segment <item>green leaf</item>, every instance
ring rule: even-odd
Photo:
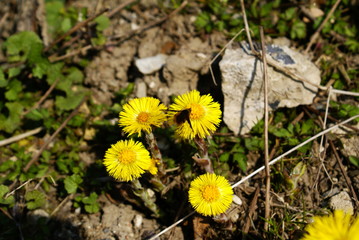
[[[27,114],[25,115],[27,119],[33,120],[34,121],[38,121],[49,117],[49,113],[47,109],[43,109],[44,108],[40,109],[34,109]]]
[[[278,137],[289,137],[293,135],[288,131],[288,130],[284,128],[280,128],[270,127],[269,133],[270,132],[274,135]]]
[[[75,193],[80,184],[84,181],[83,180],[79,175],[75,174],[72,174],[74,175],[65,178],[64,183],[66,191],[70,194],[73,193]]]
[[[37,190],[32,190],[34,191],[28,192],[25,195],[26,204],[28,209],[31,210],[38,208],[42,206],[46,203],[46,196],[44,193]]]
[[[39,38],[37,34],[31,31],[26,31],[17,33],[9,37],[4,44],[8,57],[9,62],[25,61],[27,60],[31,63],[36,64],[37,61],[42,58],[42,54],[43,46],[41,39]]]
[[[264,146],[264,142],[263,139],[257,137],[253,137],[251,138],[245,138],[244,142],[247,149],[251,151],[255,151],[262,150]]]
[[[0,115],[0,129],[5,131],[9,133],[11,133],[20,125],[21,121],[21,114],[23,110],[23,106],[20,103],[16,102],[9,102],[5,104],[5,105],[9,112],[9,114],[7,117],[3,115]]]
[[[109,27],[110,25],[110,19],[106,16],[102,15],[98,17],[94,20],[97,23],[96,28],[97,31],[102,31]]]
[[[8,82],[5,78],[5,76],[2,69],[0,67],[0,87],[6,87]]]
[[[9,89],[5,93],[6,100],[7,99],[11,101],[16,100],[19,98],[19,93],[22,92],[22,85],[20,81],[16,80],[11,80],[7,87]]]
[[[8,72],[8,77],[11,78],[18,76],[21,72],[21,68],[17,67],[12,67],[14,68],[10,68]]]
[[[66,97],[66,98],[62,96],[57,96],[56,98],[55,105],[61,110],[71,110],[77,107],[83,98],[85,94],[81,93],[73,93],[75,94]]]
[[[311,134],[314,127],[314,123],[312,119],[309,119],[304,122],[303,123],[301,129],[300,135],[306,135]]]
[[[75,67],[72,67],[68,69],[65,71],[69,74],[66,76],[66,80],[69,80],[72,84],[75,83],[82,83],[84,78],[84,76],[83,72],[79,70],[79,69]]]
[[[224,153],[220,155],[219,160],[221,162],[227,162],[230,156],[230,153],[228,152],[224,152]]]
[[[14,164],[14,161],[10,160],[8,160],[6,161],[1,163],[0,166],[0,172],[4,172],[12,168],[13,168]]]
[[[233,156],[233,161],[237,163],[240,169],[244,172],[246,172],[247,168],[247,158],[245,154],[241,153],[234,153]]]
[[[2,185],[0,185],[0,204],[4,204],[6,205],[13,204],[14,202],[14,196],[12,195],[6,198],[5,199],[5,195],[9,192],[9,190],[8,186]]]
[[[301,39],[305,38],[306,34],[306,27],[305,23],[299,20],[298,20],[293,23],[290,33],[290,37],[293,39],[295,39],[296,38]]]
[[[90,196],[86,197],[83,198],[82,201],[85,205],[85,208],[86,212],[91,213],[96,213],[100,210],[100,206],[97,201],[97,197],[98,197],[96,193],[94,191]]]
[[[61,26],[61,30],[64,32],[66,32],[71,29],[72,25],[71,20],[70,18],[66,18],[62,21]]]
[[[359,158],[354,156],[349,156],[349,160],[351,163],[357,167],[359,167]]]
[[[283,18],[288,21],[294,18],[296,14],[296,10],[297,8],[295,7],[291,7],[293,8],[288,8],[282,15]]]

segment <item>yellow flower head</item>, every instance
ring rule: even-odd
[[[154,126],[158,127],[162,125],[165,120],[166,122],[166,114],[165,112],[166,108],[158,99],[150,97],[139,98],[133,99],[123,106],[123,109],[120,113],[119,121],[119,125],[123,127],[123,131],[130,135],[136,133],[141,137],[141,131],[144,131],[148,133],[152,132],[152,127]]]
[[[148,170],[152,175],[156,175],[158,171],[157,165],[159,161],[153,158],[151,158],[151,164],[149,169]]]
[[[336,210],[333,215],[325,216],[317,216],[313,218],[314,222],[310,224],[306,227],[307,234],[305,234],[302,240],[354,240],[359,239],[359,218],[355,219],[357,220],[352,219],[351,215],[345,213],[341,210]]]
[[[232,188],[226,179],[222,176],[218,176],[215,174],[207,173],[198,177],[192,181],[189,190],[189,201],[196,211],[206,216],[214,216],[225,212],[230,206],[232,202],[233,192]]]
[[[198,90],[194,90],[190,92],[179,96],[174,100],[174,104],[170,104],[170,111],[168,114],[170,120],[178,125],[176,132],[180,137],[187,139],[193,139],[196,135],[203,139],[208,136],[216,130],[221,120],[220,119],[222,113],[220,109],[220,104],[216,102],[213,102],[213,98],[209,94],[201,96]],[[182,117],[180,122],[175,118]],[[185,116],[186,112],[189,116]]]
[[[120,181],[130,181],[141,176],[144,172],[150,168],[151,164],[151,160],[149,152],[146,150],[141,142],[136,142],[131,139],[129,140],[125,140],[119,141],[106,151],[103,164],[105,165],[106,169],[111,176]]]

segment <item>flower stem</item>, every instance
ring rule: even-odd
[[[153,212],[155,217],[159,217],[159,210],[155,202],[156,201],[156,197],[153,191],[152,190],[143,188],[141,184],[138,179],[135,179],[131,182],[132,184],[133,193],[141,199],[146,207]],[[152,191],[152,195],[151,193]]]
[[[208,150],[206,142],[201,138],[197,136],[194,139],[194,141],[197,146],[199,153],[192,157],[198,165],[204,168],[206,172],[210,173],[214,173],[214,171],[212,163],[208,155]]]
[[[165,175],[164,167],[162,159],[162,155],[159,148],[155,137],[152,132],[148,133],[145,133],[145,135],[146,141],[150,149],[151,154],[154,159],[158,160],[159,164],[158,165],[159,175],[161,176]]]

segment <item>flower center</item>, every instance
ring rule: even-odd
[[[125,149],[125,150],[120,151],[118,155],[118,159],[121,163],[125,164],[129,164],[135,161],[136,157],[136,153],[134,151]]]
[[[200,105],[195,103],[193,104],[191,104],[190,107],[191,108],[190,119],[195,120],[202,118],[204,116],[205,112],[204,108]]]
[[[137,117],[137,121],[140,123],[147,123],[150,116],[147,112],[140,112]]]
[[[202,196],[205,201],[209,202],[213,202],[219,199],[220,197],[220,193],[218,187],[213,185],[206,185],[202,190]]]

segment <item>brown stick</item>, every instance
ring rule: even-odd
[[[0,143],[0,147],[14,142],[18,141],[27,137],[30,136],[34,135],[40,132],[43,128],[44,127],[39,127],[37,128],[24,133],[11,137],[7,139],[1,140]]]
[[[53,141],[53,140],[64,127],[65,127],[69,120],[77,114],[81,105],[86,101],[88,97],[86,96],[85,96],[80,103],[72,112],[67,118],[60,126],[50,137],[42,146],[38,152],[38,153],[33,156],[33,157],[28,163],[23,170],[25,172],[27,172],[31,166],[33,164],[38,160],[42,153],[47,147],[49,143]]]
[[[310,41],[306,48],[305,53],[309,53],[308,52],[313,44],[317,39],[319,37],[320,33],[324,26],[329,20],[332,15],[338,6],[341,0],[337,0],[324,20],[314,34],[311,36]]]
[[[254,194],[253,198],[249,207],[249,210],[248,215],[246,219],[247,219],[243,229],[243,233],[246,234],[249,232],[250,227],[251,219],[253,215],[255,210],[256,210],[257,203],[260,190],[260,188],[258,185]]]
[[[262,54],[263,70],[264,92],[264,110],[265,114],[264,127],[264,138],[265,166],[266,183],[265,206],[265,219],[269,219],[270,213],[270,177],[269,156],[268,133],[268,98],[268,83],[267,68],[266,53],[266,49],[264,35],[264,31],[262,26],[260,26],[260,32],[261,42]],[[265,231],[268,231],[268,221],[265,221],[264,226]]]
[[[50,49],[55,45],[61,41],[65,38],[73,33],[78,30],[78,29],[83,27],[96,18],[101,15],[105,12],[109,10],[107,9],[105,9],[96,14],[81,22],[80,22],[73,27],[64,34],[54,41],[47,47],[44,50],[44,52],[46,52]]]
[[[352,185],[351,181],[347,174],[345,170],[342,162],[334,145],[332,140],[329,139],[329,143],[333,151],[335,157],[337,161],[341,171],[344,177],[345,181],[347,185],[350,190],[353,197],[356,201],[356,205],[358,203],[358,199],[354,189]]]
[[[33,110],[39,107],[45,100],[48,96],[54,89],[59,81],[59,78],[55,80],[50,87],[37,103],[35,105],[29,109],[23,112],[22,115],[26,115],[27,114]]]
[[[51,63],[66,59],[66,58],[74,56],[80,53],[85,52],[90,49],[95,47],[91,45],[88,45],[84,47],[73,51],[68,53],[69,54],[67,54],[57,57],[53,55],[49,57],[49,60]]]
[[[245,29],[247,36],[248,41],[252,52],[256,52],[253,45],[249,29],[249,27],[248,23],[245,9],[244,0],[242,0],[240,1],[242,13],[245,27]]]
[[[117,7],[111,11],[107,13],[107,17],[111,18],[111,17],[119,11],[126,7],[126,6],[135,2],[136,1],[138,0],[130,0],[128,1],[127,1],[121,4]]]

